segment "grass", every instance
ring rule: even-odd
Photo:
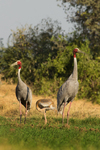
[[[28,117],[25,125],[23,124],[24,120],[25,113],[25,109],[22,105],[22,113],[23,115],[22,120],[22,124],[19,124],[19,104],[17,98],[16,100],[15,91],[16,85],[10,84],[10,85],[3,81],[0,87],[0,141],[0,150],[34,150],[55,150],[53,149],[60,150],[96,150],[100,149],[100,141],[99,143],[100,137],[100,105],[94,104],[85,100],[74,100],[71,107],[70,112],[69,126],[63,125],[62,126],[62,122],[61,115],[57,116],[56,112],[52,111],[47,111],[47,116],[48,124],[44,126],[44,121],[43,114],[37,111],[35,105],[37,100],[44,98],[51,98],[49,97],[39,96],[33,95],[33,100],[31,109],[29,113],[28,112]],[[65,118],[69,107],[67,104],[65,111]],[[57,106],[57,100],[55,99],[51,99],[55,102],[55,106]]]
[[[4,81],[2,81],[2,83],[0,87],[0,116],[2,116],[9,117],[14,116],[18,117],[19,115],[19,104],[17,99],[15,93],[16,84],[8,84]],[[100,105],[96,104],[92,104],[92,103],[82,99],[83,100],[74,100],[71,107],[70,112],[70,117],[81,119],[87,118],[91,116],[92,117],[96,117],[100,118]],[[33,115],[36,114],[40,116],[42,116],[42,114],[41,114],[37,111],[36,110],[36,106],[35,108],[36,101],[43,98],[47,98],[52,99],[56,107],[57,105],[57,100],[56,98],[48,97],[42,95],[38,96],[34,95],[33,94],[32,105],[30,112],[28,114],[29,117],[35,116]],[[65,114],[67,114],[67,113],[69,106],[67,105],[65,110]],[[25,109],[22,105],[22,112],[23,114],[25,113]],[[52,116],[52,112],[53,113],[53,117],[54,115],[56,118],[56,116],[53,112],[53,111],[49,111],[51,114]],[[49,116],[49,113],[48,114]]]
[[[69,124],[69,126],[63,125],[62,125],[61,121],[62,123],[61,117],[60,119],[54,118],[48,118],[49,120],[49,124],[45,125],[44,124],[44,117],[40,122],[39,118],[27,118],[27,123],[25,124],[19,124],[19,118],[13,119],[15,118],[10,118],[0,117],[0,145],[3,146],[9,145],[7,146],[13,149],[14,145],[16,148],[16,150],[19,149],[28,150],[35,149],[39,150],[41,149],[52,150],[56,149],[57,150],[67,149],[68,150],[90,150],[88,149],[95,150],[100,149],[100,141],[99,143],[100,137],[100,119],[93,118],[83,119],[85,120],[70,119]]]

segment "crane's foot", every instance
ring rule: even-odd
[[[62,119],[62,126],[64,123],[64,119]]]
[[[70,125],[66,124],[65,123],[65,127],[69,129],[70,127]]]
[[[21,123],[22,113],[20,116],[20,125]]]
[[[26,118],[25,116],[24,125],[26,122]]]
[[[45,121],[45,126],[47,123],[47,118]]]

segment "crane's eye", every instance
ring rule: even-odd
[[[76,48],[72,51],[75,53],[79,52],[78,51],[78,48]]]
[[[21,68],[22,64],[21,61],[18,61],[17,63]]]
[[[16,63],[19,65],[22,63],[19,61]]]

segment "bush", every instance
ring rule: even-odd
[[[41,32],[37,34],[36,30],[28,27],[27,32],[24,30],[19,30],[15,33],[14,34],[14,41],[13,46],[10,46],[3,51],[2,55],[2,59],[0,62],[0,67],[2,68],[2,72],[6,80],[11,79],[12,79],[14,83],[17,82],[17,67],[11,68],[10,69],[10,65],[15,62],[15,61],[20,59],[22,62],[22,66],[21,77],[24,82],[31,85],[34,93],[35,94],[52,95],[50,96],[56,97],[59,88],[67,79],[72,72],[73,70],[73,49],[77,47],[88,55],[78,54],[77,53],[78,69],[79,91],[77,97],[78,98],[86,98],[94,102],[100,103],[100,99],[99,101],[100,95],[100,72],[99,61],[97,60],[93,60],[90,52],[89,45],[89,41],[87,40],[81,42],[79,38],[75,39],[71,39],[66,36],[62,35],[56,30],[56,35],[54,31],[52,33],[53,27],[51,31],[47,27],[46,31]]]

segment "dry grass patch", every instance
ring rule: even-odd
[[[19,103],[16,97],[15,92],[16,85],[14,84],[7,84],[7,83],[2,81],[0,85],[0,114],[1,116],[14,117],[19,117]],[[70,117],[82,119],[90,117],[100,117],[100,105],[96,104],[92,104],[91,102],[87,102],[86,100],[74,100],[71,107],[70,112]],[[36,101],[43,98],[50,98],[48,99],[52,98],[50,97],[39,96],[33,95],[32,106],[30,112],[28,113],[28,117],[36,116],[40,116],[38,117],[42,118],[43,114],[37,111],[36,108]],[[57,117],[57,112],[55,111],[49,111],[48,113],[47,111],[47,116],[55,117],[58,118],[63,116],[59,115]],[[67,116],[67,112],[69,107],[69,103],[66,107],[65,111],[65,115]],[[51,99],[54,101],[55,106],[57,106],[57,102],[56,98]],[[25,109],[22,105],[22,110],[23,116],[25,113]]]

